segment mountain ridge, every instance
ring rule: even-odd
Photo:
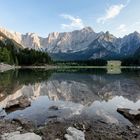
[[[16,32],[14,33],[0,27],[0,31],[4,33],[5,35],[11,39],[15,40],[18,44],[20,44],[25,48],[39,50],[48,52],[52,57],[53,59],[58,60],[78,60],[97,59],[102,58],[106,59],[110,59],[117,58],[119,59],[123,57],[128,57],[133,56],[140,47],[140,34],[136,31],[132,33],[121,38],[118,38],[108,32],[101,32],[97,33],[90,27],[86,27],[80,30],[76,30],[71,32],[65,32],[61,33],[57,32],[50,33],[46,38],[41,37],[34,33],[27,33],[24,35]]]

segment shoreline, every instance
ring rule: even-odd
[[[3,72],[11,70],[16,68],[16,66],[3,63],[0,63],[0,72]]]
[[[3,63],[0,63],[0,72],[3,72],[11,70],[20,69],[43,69],[47,70],[56,69],[103,69],[112,70],[131,69],[140,69],[140,66],[124,66],[116,67],[100,66],[68,66],[64,65],[66,66],[60,65],[46,65],[42,66],[44,65],[40,66],[19,66],[11,65]]]
[[[86,120],[83,118],[75,118],[64,120],[57,120],[59,119],[53,120],[54,119],[51,120],[46,124],[42,126],[37,126],[32,122],[28,121],[30,120],[26,120],[19,118],[18,119],[8,120],[0,120],[0,136],[2,136],[9,133],[17,132],[17,131],[22,134],[33,133],[39,136],[44,140],[58,140],[56,139],[63,140],[68,140],[70,139],[65,139],[65,135],[67,134],[67,129],[71,127],[81,131],[85,136],[85,139],[83,140],[94,140],[92,139],[98,140],[102,140],[100,139],[107,140],[125,140],[123,139],[131,140],[131,139],[135,140],[139,140],[140,138],[140,129],[135,126],[128,125],[126,126],[122,126],[120,123],[119,125],[106,123],[107,122],[97,121],[93,121],[92,124],[87,120]]]
[[[58,66],[52,65],[46,65],[44,66],[19,66],[19,68],[24,69],[49,69],[47,70],[51,69],[55,69],[59,67]]]
[[[15,68],[30,69],[97,69],[95,68],[100,69],[140,69],[140,66],[125,66],[115,67],[101,66],[66,66],[52,65],[47,65],[43,66],[15,66]]]

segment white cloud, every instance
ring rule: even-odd
[[[125,24],[122,24],[116,29],[120,32],[126,32],[127,30],[127,28]]]
[[[138,21],[130,25],[127,25],[123,24],[119,25],[119,28],[118,26],[117,31],[119,31],[121,33],[126,32],[130,32],[128,33],[136,31],[140,31],[140,22]]]
[[[129,34],[135,31],[136,31],[140,32],[140,21],[138,21],[129,25],[123,24],[122,24],[117,27],[114,33],[116,36],[121,37],[125,35]]]
[[[116,16],[120,14],[121,10],[127,5],[120,4],[118,5],[113,5],[109,7],[106,11],[105,15],[97,19],[97,22],[100,23],[104,23],[108,20],[115,18]]]
[[[108,20],[112,19],[119,15],[122,10],[129,4],[131,0],[127,0],[126,3],[127,4],[122,4],[114,5],[110,6],[106,11],[105,15],[101,17],[100,16],[97,20],[98,23],[104,23]]]
[[[140,32],[140,21],[138,21],[134,23],[127,27],[128,32],[132,32],[136,31]]]
[[[133,28],[138,27],[140,26],[140,21],[138,21],[136,22],[130,26]]]
[[[68,24],[61,24],[62,29],[76,29],[76,28],[80,29],[84,27],[84,23],[83,23],[82,19],[81,19],[78,17],[74,17],[70,15],[66,14],[59,15],[65,19],[71,20],[70,21],[70,23]]]

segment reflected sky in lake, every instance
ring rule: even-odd
[[[95,120],[101,120],[107,123],[116,124],[131,124],[130,122],[117,112],[117,108],[123,108],[140,109],[140,71],[136,69],[123,69],[117,73],[110,73],[104,69],[90,69],[88,70],[57,70],[53,71],[33,70],[24,70],[12,71],[1,73],[0,78],[0,115],[3,116],[5,115],[5,118],[15,118],[19,117],[26,118],[35,122],[39,125],[41,125],[52,119],[69,119],[75,116],[79,116],[92,121]],[[11,110],[7,112],[1,109],[4,108],[15,101],[21,96],[25,96],[29,98],[32,102],[31,106],[24,109],[23,110],[19,109]],[[57,106],[58,108],[56,111],[49,108],[53,106]]]

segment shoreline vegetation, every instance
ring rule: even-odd
[[[3,66],[2,64],[0,71],[2,71],[19,68],[30,68],[41,69],[39,68],[48,69],[61,68],[66,69],[77,68],[81,69],[88,68],[111,68],[113,67],[108,67],[108,62],[112,60],[108,59],[99,59],[87,60],[83,60],[61,61],[52,60],[51,55],[46,52],[39,51],[31,49],[24,49],[18,44],[7,38],[9,41],[9,43],[5,44],[2,42],[1,41],[0,54],[0,62],[7,65]],[[116,62],[115,61],[121,62],[121,64],[119,67],[114,64],[113,68],[140,68],[140,64],[139,57],[137,54],[137,57],[123,58],[119,59],[121,60],[115,59],[112,61]],[[3,37],[5,37],[4,34]]]
[[[108,62],[111,61],[111,60],[100,58],[101,59],[85,60],[80,60],[62,61],[52,60],[51,55],[46,52],[38,51],[40,50],[27,49],[23,49],[21,45],[8,38],[7,39],[9,43],[5,44],[2,42],[0,42],[0,65],[0,71],[4,71],[12,69],[24,68],[37,69],[52,69],[56,68],[67,69],[76,69],[95,68],[105,68],[109,69],[124,68],[140,68],[140,64],[139,55],[136,55],[136,57],[122,58],[120,60],[116,59],[113,60],[114,62],[113,67],[108,66]],[[120,66],[116,65],[118,63],[115,63],[116,61],[118,62],[122,62]],[[2,35],[5,39],[7,37],[3,35]],[[6,66],[1,65],[1,63],[5,65]]]

